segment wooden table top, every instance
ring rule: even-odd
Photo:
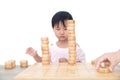
[[[14,80],[120,80],[120,65],[116,66],[116,69],[115,67],[114,72],[110,73],[98,73],[95,68],[96,67],[88,63],[77,63],[74,65],[70,65],[67,63],[52,63],[49,65],[43,65],[40,63],[35,63],[35,64],[26,69],[25,70],[14,77]]]

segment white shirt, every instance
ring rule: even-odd
[[[68,48],[61,48],[56,45],[58,44],[53,44],[51,45],[50,46],[50,50],[51,62],[59,62],[60,57],[61,58],[65,58],[68,59]],[[76,47],[76,55],[77,53],[76,61],[85,62],[85,55],[83,51],[79,46],[78,44]]]

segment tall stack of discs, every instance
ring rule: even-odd
[[[43,65],[47,65],[50,64],[50,60],[49,49],[49,42],[48,37],[42,37],[41,40],[41,44],[42,56],[42,63]]]
[[[67,20],[66,23],[67,28],[68,32],[68,52],[69,50],[68,54],[69,52],[68,63],[71,64],[75,64],[76,62],[76,42],[75,29],[75,21],[73,20]]]

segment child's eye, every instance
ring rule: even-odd
[[[56,28],[56,30],[61,30],[58,28]]]
[[[64,30],[67,30],[67,28],[64,28]]]

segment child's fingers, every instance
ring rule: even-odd
[[[31,47],[26,50],[26,54],[28,54],[32,56],[34,56],[36,53],[36,51],[32,48]]]
[[[67,59],[65,58],[61,58],[60,57],[59,62],[67,62]]]
[[[28,53],[34,50],[33,49],[33,48],[30,47],[26,49],[26,53]]]

